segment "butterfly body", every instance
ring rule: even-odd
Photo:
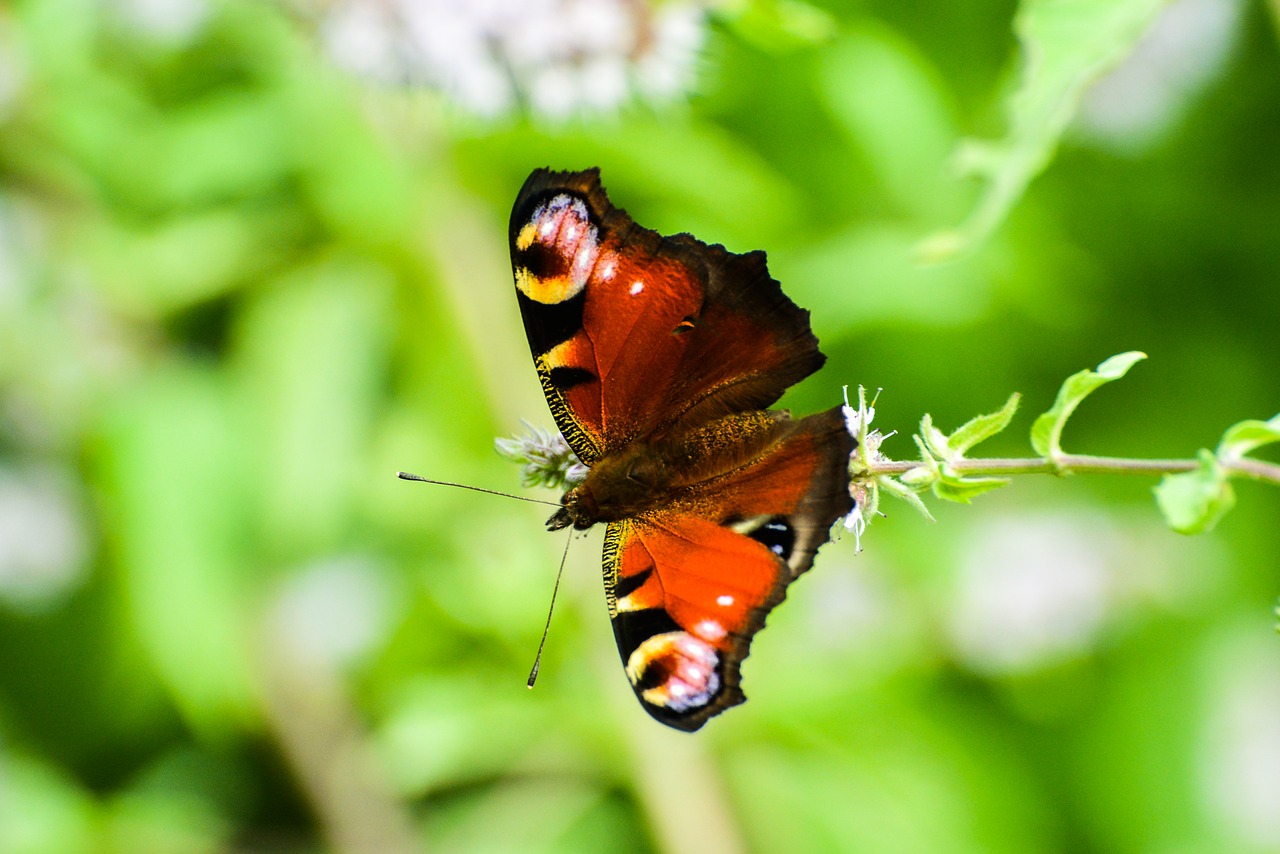
[[[832,524],[852,509],[846,464],[854,445],[839,407],[800,420],[770,407],[789,386],[816,370],[824,361],[804,311],[793,304],[767,272],[764,253],[735,254],[687,235],[664,237],[639,225],[608,201],[595,170],[568,174],[536,170],[516,197],[510,229],[513,270],[518,300],[538,375],[558,428],[589,471],[584,481],[567,491],[547,526],[552,530],[606,523],[604,566],[606,600],[626,673],[645,711],[670,726],[692,732],[720,711],[743,701],[738,670],[769,610],[783,599],[787,585],[810,567]]]

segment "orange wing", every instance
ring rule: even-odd
[[[690,732],[701,727],[710,717],[743,701],[739,670],[754,635],[763,627],[767,613],[783,599],[787,585],[810,567],[817,549],[828,540],[831,525],[854,507],[848,491],[847,459],[854,446],[839,407],[795,422],[787,436],[743,468],[693,488],[666,507],[608,525],[605,543],[604,576],[611,618],[626,673],[645,710],[664,724]]]
[[[612,206],[600,184],[598,170],[573,173],[537,170],[528,178],[513,207],[509,233],[514,277],[526,332],[543,389],[558,427],[581,460],[588,465],[639,437],[658,438],[683,424],[698,424],[720,415],[769,407],[790,386],[819,368],[825,360],[809,327],[808,312],[795,306],[768,273],[763,251],[737,255],[718,245],[706,245],[687,234],[665,237],[635,224],[625,211]]]

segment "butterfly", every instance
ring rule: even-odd
[[[539,379],[557,428],[589,473],[565,493],[548,529],[583,529],[605,522],[603,572],[608,611],[626,675],[643,708],[662,724],[693,732],[712,717],[744,700],[739,669],[768,613],[783,600],[787,586],[810,567],[835,522],[853,509],[847,463],[855,445],[840,407],[799,419],[769,408],[787,389],[825,363],[806,311],[794,305],[768,273],[764,251],[736,254],[683,233],[666,237],[639,225],[607,199],[597,169],[569,173],[535,169],[515,199],[508,230],[517,299]]]

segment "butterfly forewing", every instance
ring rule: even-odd
[[[523,320],[539,376],[558,426],[586,464],[641,437],[729,412],[762,409],[775,402],[785,389],[817,369],[824,360],[808,324],[808,313],[793,304],[768,274],[763,252],[737,255],[682,234],[668,239],[635,224],[624,211],[609,204],[595,171],[562,174],[538,169],[525,183],[513,208],[510,230],[513,270]]]

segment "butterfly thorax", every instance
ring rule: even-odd
[[[790,432],[792,423],[786,411],[758,411],[728,415],[693,429],[677,430],[662,438],[639,440],[601,458],[589,471],[585,481],[563,494],[561,508],[546,523],[550,531],[572,526],[583,530],[599,522],[611,522],[632,517],[679,500],[688,492],[735,471],[753,461]]]

